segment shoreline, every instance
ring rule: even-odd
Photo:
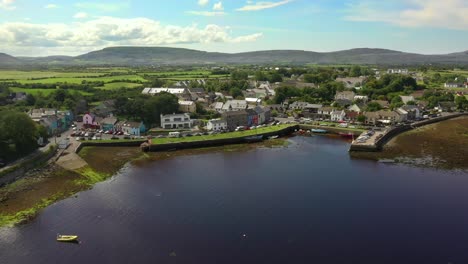
[[[277,139],[267,140],[258,143],[211,146],[173,151],[165,151],[147,153],[136,147],[122,147],[116,146],[110,147],[97,144],[93,146],[84,146],[78,155],[89,164],[82,168],[74,170],[66,170],[53,163],[32,171],[22,179],[0,188],[0,227],[13,226],[26,222],[31,219],[43,209],[56,202],[70,197],[82,191],[92,188],[94,184],[104,181],[116,174],[125,164],[132,163],[138,166],[150,161],[156,161],[162,159],[171,158],[182,155],[198,155],[215,151],[222,151],[229,152],[249,150],[260,147],[281,147],[288,143],[287,137]],[[372,152],[357,152],[352,154],[351,158],[378,160],[389,160],[407,165],[414,165],[420,167],[430,167],[454,170],[461,168],[451,166],[445,167],[443,162],[432,156],[430,158],[421,154],[427,144],[428,138],[424,138],[425,145],[416,144],[411,148],[410,155],[405,156],[403,151],[408,145],[401,146],[401,140],[412,143],[416,142],[413,137],[427,131],[432,132],[442,123],[455,121],[455,125],[466,129],[464,140],[468,141],[468,117],[461,117],[418,128],[404,133],[390,140],[381,153]],[[456,164],[468,164],[468,160],[463,159]],[[414,151],[420,147],[420,152]],[[414,153],[421,153],[419,157]],[[458,153],[463,157],[462,153]]]
[[[75,170],[67,170],[53,163],[32,171],[19,180],[0,188],[0,228],[11,227],[25,223],[33,219],[42,210],[58,201],[72,197],[83,191],[89,190],[97,183],[102,182],[112,177],[128,164],[140,165],[149,161],[156,161],[162,159],[171,158],[182,155],[193,155],[209,153],[216,151],[232,152],[239,151],[246,151],[261,147],[273,148],[286,146],[288,142],[287,138],[268,140],[259,143],[234,145],[183,150],[170,152],[146,153],[135,147],[98,147],[94,146],[84,147],[79,154],[89,165]]]
[[[439,169],[468,171],[468,149],[463,146],[468,146],[468,116],[462,116],[456,118],[416,128],[405,132],[391,139],[380,152],[349,152],[352,158],[364,159],[378,161],[388,163],[397,163],[422,167],[429,167]]]

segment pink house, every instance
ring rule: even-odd
[[[87,128],[100,128],[100,118],[95,116],[94,114],[90,113],[86,113],[83,117],[83,126]]]

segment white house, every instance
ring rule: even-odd
[[[344,120],[346,116],[346,114],[344,110],[340,110],[342,111],[332,111],[331,114],[331,121],[334,121],[339,122],[344,121]]]
[[[222,119],[211,119],[213,120],[209,120],[207,124],[207,130],[214,131],[228,130],[227,129],[227,121]]]
[[[355,96],[354,97],[355,102],[356,100],[360,100],[365,103],[368,101],[368,96],[357,95]]]
[[[162,113],[160,117],[161,121],[161,127],[165,129],[170,129],[187,128],[191,128],[192,124],[191,120],[190,119],[190,115],[186,113],[181,113],[183,114],[174,114],[162,115]]]
[[[348,107],[349,112],[350,111],[353,111],[359,113],[363,110],[356,104],[353,105]]]
[[[158,94],[162,92],[165,92],[170,93],[176,95],[187,93],[189,93],[188,89],[186,88],[144,88],[142,92],[142,94],[146,94],[153,95]]]
[[[415,98],[412,96],[400,96],[400,99],[401,97],[403,103],[406,104],[409,102],[415,102]]]
[[[387,72],[389,74],[407,74],[409,73],[408,69],[388,69]]]
[[[451,83],[444,83],[444,88],[456,88],[463,87],[463,84],[458,83],[454,83],[455,82]]]
[[[334,108],[333,107],[329,107],[325,106],[327,107],[323,107],[318,110],[318,114],[323,115],[331,115],[331,114],[334,110]]]
[[[195,102],[191,101],[183,101],[181,100],[177,103],[179,103],[179,111],[183,112],[194,113],[196,112],[196,106]]]

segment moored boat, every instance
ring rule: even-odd
[[[56,239],[57,239],[58,242],[77,242],[78,240],[78,236],[76,235],[62,235],[58,234]]]
[[[279,137],[278,135],[274,135],[276,136],[271,136],[267,138],[269,139],[275,139]]]
[[[314,133],[326,133],[329,131],[322,129],[311,129],[311,132]]]
[[[355,135],[351,132],[339,132],[338,134],[343,137],[349,138],[353,138],[354,136]]]
[[[249,143],[258,142],[263,140],[263,135],[258,135],[254,136],[249,136],[244,138],[245,141]]]

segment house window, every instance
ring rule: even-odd
[[[170,119],[166,119],[163,121],[167,122],[170,122]]]

